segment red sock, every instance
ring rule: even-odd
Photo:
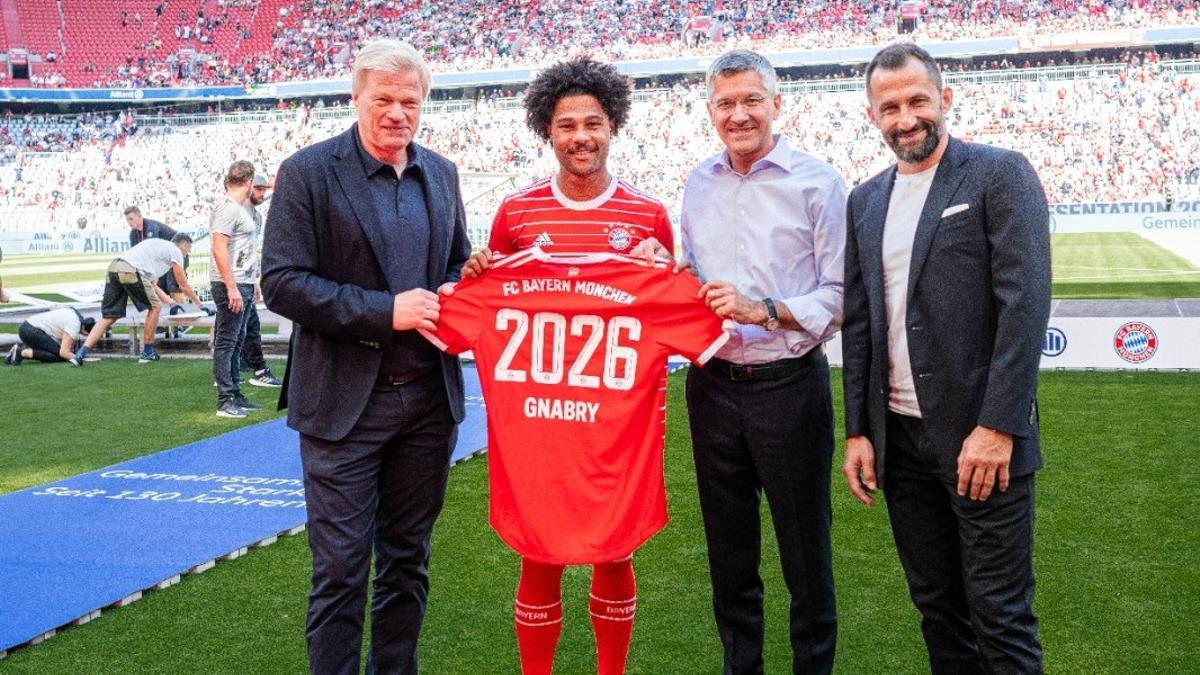
[[[631,638],[636,607],[636,584],[631,557],[624,560],[594,565],[590,597],[590,612],[597,645],[597,675],[620,675],[624,673]]]
[[[514,610],[515,626],[523,675],[551,675],[554,656],[562,625],[561,582],[564,566],[541,563],[523,557]]]

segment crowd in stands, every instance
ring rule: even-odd
[[[79,226],[120,227],[120,209],[127,204],[153,205],[152,216],[183,230],[202,229],[220,186],[220,174],[234,157],[272,168],[298,147],[329,137],[349,125],[353,112],[315,114],[305,108],[273,115],[271,121],[224,124],[171,125],[127,113],[119,115],[90,114],[53,120],[36,116],[10,116],[0,124],[0,143],[45,129],[45,149],[72,148],[64,155],[43,156],[25,152],[0,169],[0,213],[35,211],[39,228],[61,229]],[[1200,94],[1194,77],[1177,73],[1168,63],[1135,61],[1117,75],[957,86],[949,128],[972,140],[1014,148],[1026,154],[1037,168],[1052,203],[1159,199],[1169,190],[1179,197],[1200,198]],[[634,105],[633,115],[612,146],[610,165],[624,178],[661,198],[676,215],[686,172],[721,146],[707,118],[702,87],[682,82]],[[472,189],[465,190],[472,218],[487,223],[502,195],[553,171],[554,155],[525,128],[519,107],[481,97],[467,112],[424,114],[419,141],[453,158],[463,173],[493,173],[509,176],[501,191],[472,198]],[[787,94],[779,127],[792,144],[831,162],[853,186],[890,164],[890,155],[865,117],[862,91]],[[9,217],[0,229],[25,229],[20,220]]]
[[[86,63],[77,86],[137,87],[260,83],[345,76],[355,49],[374,38],[389,36],[412,42],[425,53],[435,71],[463,71],[538,65],[583,52],[611,61],[714,55],[739,45],[765,52],[883,44],[896,37],[899,1],[851,0],[800,2],[785,0],[461,0],[425,3],[419,0],[221,0],[211,13],[170,10],[156,19],[157,34],[118,63]],[[913,36],[918,41],[1057,35],[1072,32],[1200,24],[1200,3],[1171,0],[990,0],[966,3],[947,0],[927,0]],[[69,78],[49,64],[35,86],[63,86]],[[262,49],[247,51],[242,44],[256,44],[252,24],[271,33]],[[178,47],[190,47],[206,58],[179,58]],[[121,25],[141,27],[141,16],[125,15]],[[256,14],[273,11],[276,16],[261,20]],[[112,35],[94,34],[95,40],[112,40]]]

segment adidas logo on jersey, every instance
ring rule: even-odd
[[[533,246],[543,248],[552,246],[553,242],[548,233],[544,231],[536,237],[533,243]]]

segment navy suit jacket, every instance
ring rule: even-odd
[[[143,218],[143,226],[140,239],[138,230],[130,228],[129,239],[131,247],[146,239],[157,238],[168,240],[172,239],[177,232],[172,228],[159,221]]]
[[[334,442],[347,436],[361,415],[380,371],[384,348],[391,343],[394,295],[411,289],[398,287],[401,264],[424,264],[434,292],[441,283],[459,280],[459,271],[470,253],[457,171],[452,162],[414,143],[407,150],[418,154],[425,173],[425,199],[431,227],[429,251],[405,251],[405,242],[396,238],[375,212],[363,164],[356,149],[357,124],[342,134],[299,150],[280,165],[264,235],[262,289],[267,308],[295,322],[279,408],[289,408],[288,425],[303,433]],[[457,357],[441,354],[442,374],[455,422],[464,416],[462,374]]]
[[[951,139],[938,167],[916,229],[909,272],[906,329],[915,388],[926,432],[943,475],[955,476],[962,442],[977,424],[1013,435],[1010,476],[1026,475],[1041,467],[1036,392],[1041,351],[1051,303],[1050,245],[1047,200],[1035,171],[1021,153]],[[846,435],[866,435],[875,447],[877,476],[885,487],[886,421],[889,397],[887,320],[882,252],[882,236],[896,171],[894,166],[855,188],[848,198],[843,344]],[[968,207],[943,217],[944,210],[964,204]]]

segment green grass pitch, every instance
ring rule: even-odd
[[[1174,253],[1133,233],[1087,233],[1083,234],[1056,234],[1052,236],[1053,292],[1055,298],[1119,299],[1186,298],[1200,297],[1200,269]],[[9,256],[0,268],[7,287],[16,290],[85,283],[100,284],[111,255],[92,256]],[[191,282],[195,285],[207,284],[207,277],[196,272],[201,268],[207,269],[207,256],[194,256]]]
[[[1193,298],[1200,297],[1200,269],[1178,255],[1133,233],[1087,233],[1083,234],[1056,234],[1052,236],[1053,294],[1054,298],[1097,299],[1126,299]]]
[[[1195,534],[1200,508],[1195,452],[1200,375],[1192,373],[1043,373],[1040,395],[1047,467],[1039,475],[1036,538],[1037,600],[1048,673],[1193,673],[1199,644],[1194,623],[1200,612],[1200,540]],[[309,557],[302,534],[212,569],[30,648],[16,650],[0,663],[0,673],[304,673],[303,631]],[[242,422],[215,418],[209,362],[170,360],[144,366],[116,358],[77,369],[32,364],[0,369],[0,386],[7,394],[0,421],[0,493],[35,485],[202,438],[272,416],[266,412]],[[475,675],[519,672],[510,614],[518,561],[486,525],[486,458],[475,458],[452,469],[447,505],[435,531],[431,602],[421,646],[422,673]],[[720,656],[710,611],[707,575],[682,393],[683,376],[670,377],[667,482],[672,523],[635,555],[640,598],[629,673],[719,673]],[[835,467],[833,534],[840,620],[837,669],[840,673],[927,673],[917,615],[910,605],[882,506],[870,510],[851,500]],[[572,568],[564,581],[566,621],[555,672],[567,674],[594,672],[586,599],[587,571]],[[785,597],[773,535],[766,534],[762,570],[767,590],[767,673],[789,672]],[[275,392],[250,388],[249,395],[268,404]]]

